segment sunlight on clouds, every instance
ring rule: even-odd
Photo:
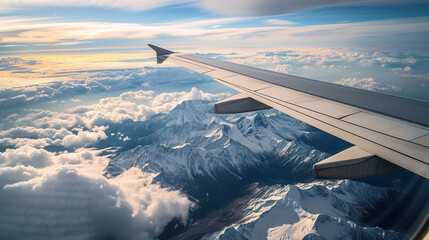
[[[4,63],[3,67],[8,70],[0,71],[0,75],[6,76],[0,80],[4,88],[11,86],[15,87],[35,84],[39,82],[53,82],[33,87],[3,91],[21,93],[10,95],[9,99],[0,99],[0,106],[8,106],[25,102],[34,102],[41,99],[52,99],[54,94],[67,96],[72,93],[83,93],[94,90],[101,92],[139,87],[147,87],[153,84],[157,85],[167,83],[174,79],[182,83],[188,82],[193,84],[211,81],[210,77],[189,71],[169,68],[175,64],[156,65],[153,51],[143,53],[56,55],[27,55],[19,57],[20,66]],[[398,89],[407,84],[422,84],[425,77],[418,77],[426,73],[427,59],[427,51],[417,51],[409,52],[401,50],[395,50],[383,51],[375,49],[357,48],[266,48],[244,49],[207,49],[203,50],[191,49],[183,52],[194,52],[228,61],[315,79],[334,83],[349,78],[375,78],[380,85],[375,89],[397,93],[401,93]],[[141,100],[150,100],[150,96],[142,96]],[[410,79],[406,82],[397,82],[405,78]],[[57,90],[61,81],[65,83]],[[14,82],[8,82],[11,78],[17,80]],[[398,73],[411,73],[406,76]],[[31,61],[31,65],[25,63]],[[17,73],[16,68],[20,68]],[[389,85],[393,87],[385,87]]]
[[[97,104],[77,107],[61,113],[50,112],[30,113],[14,122],[16,127],[0,132],[1,139],[28,141],[50,139],[43,147],[51,144],[67,146],[68,150],[52,152],[36,146],[22,144],[14,147],[10,146],[5,152],[0,153],[0,215],[8,213],[8,218],[0,217],[0,237],[37,239],[48,234],[57,238],[77,237],[83,239],[104,238],[109,237],[117,239],[152,239],[157,237],[171,220],[176,219],[183,225],[188,224],[188,214],[196,205],[179,191],[163,187],[152,181],[157,175],[152,173],[144,172],[137,168],[130,168],[115,178],[107,178],[102,175],[109,161],[109,155],[102,154],[102,149],[85,148],[107,138],[105,132],[109,122],[120,122],[126,119],[145,118],[151,114],[167,111],[183,101],[193,99],[215,100],[228,94],[210,94],[194,88],[189,92],[172,92],[156,96],[145,110],[152,109],[150,113],[135,114],[136,106],[135,101],[152,98],[153,91],[136,91],[126,92],[119,96],[101,99]],[[108,119],[110,121],[99,121],[93,117]],[[114,114],[123,114],[128,116],[116,117]],[[23,212],[19,210],[24,208],[29,210]],[[40,221],[33,221],[36,217]],[[16,117],[11,116],[10,121]]]
[[[136,0],[88,0],[84,1],[64,0],[3,0],[0,5],[0,11],[23,9],[42,7],[87,7],[110,8],[125,9],[131,11],[140,11],[153,9],[158,7],[185,4],[191,4],[205,10],[230,15],[256,16],[275,15],[297,12],[305,10],[338,5],[363,4],[370,4],[374,2],[369,0],[310,0],[304,1],[282,0],[237,0],[232,2],[225,0],[205,0],[201,1],[193,0],[149,0],[144,1]],[[379,3],[396,4],[400,4],[402,1],[394,0],[378,0]],[[414,0],[410,2],[419,2],[419,0]]]
[[[285,21],[273,19],[267,20],[278,24],[273,26],[251,27],[253,26],[211,28],[220,24],[241,22],[244,18],[220,18],[205,20],[200,20],[153,25],[134,23],[97,22],[81,22],[41,21],[37,23],[27,22],[0,27],[0,31],[5,31],[0,41],[4,43],[36,43],[47,44],[48,51],[50,46],[68,42],[83,42],[88,41],[101,44],[104,40],[111,39],[133,40],[144,39],[148,41],[159,41],[160,36],[168,36],[170,44],[175,44],[179,41],[191,45],[209,45],[213,47],[243,47],[242,42],[245,38],[247,47],[258,47],[265,46],[267,41],[272,46],[278,46],[293,45],[298,46],[315,45],[342,46],[351,44],[356,46],[379,44],[381,40],[385,46],[405,42],[403,36],[407,34],[418,34],[425,36],[429,34],[427,17],[409,18],[362,22],[327,24],[300,26],[284,25]],[[425,45],[424,37],[420,37],[413,40]],[[24,47],[29,52],[36,47]],[[284,21],[279,26],[279,21]],[[118,44],[118,49],[123,46]]]
[[[108,69],[139,68],[146,66],[156,66],[156,61],[145,61],[145,59],[154,58],[153,52],[140,52],[142,53],[101,54],[55,55],[44,54],[30,55],[25,55],[18,57],[0,57],[0,89],[4,88],[19,87],[56,81],[60,81],[73,80],[67,72],[80,71],[86,71]],[[171,65],[166,64],[158,67],[167,67]]]
[[[268,19],[263,22],[274,25],[292,25],[297,24],[297,22],[287,21],[289,20],[273,19]]]
[[[374,79],[370,77],[371,78],[345,78],[340,80],[335,83],[339,84],[344,85],[346,86],[360,88],[368,90],[375,91],[391,90],[398,91],[402,89],[398,86],[394,86],[382,84],[380,82],[374,81]]]

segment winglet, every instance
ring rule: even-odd
[[[175,52],[162,48],[161,48],[157,46],[150,44],[148,44],[149,47],[153,49],[156,53],[157,58],[159,58],[161,56],[173,53]]]

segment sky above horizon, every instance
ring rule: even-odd
[[[372,1],[362,0],[348,1],[344,0],[324,1],[282,1],[278,0],[262,1],[258,0],[229,2],[225,0],[179,0],[145,1],[127,0],[123,1],[111,0],[94,0],[84,1],[62,0],[2,0],[0,4],[0,55],[72,53],[130,52],[147,51],[147,42],[180,50],[210,49],[310,47],[347,47],[419,49],[427,49],[429,32],[428,16],[429,3],[419,0],[408,1],[384,0]]]

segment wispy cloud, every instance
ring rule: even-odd
[[[277,15],[302,11],[312,9],[341,5],[356,5],[380,3],[385,4],[403,4],[403,2],[399,0],[326,0],[308,0],[304,1],[288,0],[237,0],[233,1],[227,0],[205,0],[199,3],[199,5],[206,9],[220,13],[232,15],[252,16]],[[412,0],[412,2],[424,2],[420,0]]]
[[[203,9],[229,15],[253,16],[276,15],[301,11],[311,9],[327,7],[328,6],[358,4],[372,4],[377,3],[390,4],[390,3],[399,4],[404,2],[397,0],[309,0],[305,1],[285,0],[237,0],[233,1],[227,0],[204,0],[200,1],[194,0],[148,0],[144,1],[136,0],[88,0],[84,1],[66,0],[2,0],[0,4],[0,11],[7,11],[19,9],[27,9],[41,7],[87,7],[110,8],[123,9],[131,11],[142,11],[164,6],[183,4],[192,4]],[[424,2],[421,0],[410,0],[413,2]]]
[[[301,44],[318,42],[323,45],[323,43],[335,46],[347,43],[349,41],[362,42],[366,44],[377,44],[382,41],[384,45],[394,44],[405,41],[404,35],[414,33],[424,36],[429,36],[429,23],[428,18],[414,18],[364,22],[302,26],[277,26],[255,27],[226,27],[212,28],[213,25],[237,22],[243,20],[239,18],[226,18],[192,21],[159,25],[149,25],[133,23],[89,22],[60,22],[42,21],[35,23],[31,20],[27,21],[22,21],[13,25],[0,22],[0,42],[7,43],[53,43],[57,44],[78,43],[100,39],[154,39],[161,36],[169,36],[172,42],[174,37],[187,39],[188,44],[209,40],[214,44],[222,44],[222,41],[212,42],[216,40],[227,40],[230,47],[234,47],[244,39],[250,44],[260,43],[269,41],[273,44],[280,43],[285,44],[285,41]],[[414,39],[422,45],[427,44],[426,37]]]
[[[268,19],[264,21],[265,23],[275,25],[293,25],[298,23],[296,22],[286,20],[276,19]]]
[[[21,19],[13,24],[9,24],[10,19],[0,20],[0,32],[1,42],[16,42],[35,43],[58,42],[67,39],[74,39],[74,41],[64,41],[67,43],[71,43],[75,44],[82,40],[95,39],[130,38],[153,38],[161,35],[178,36],[185,36],[189,37],[196,36],[201,36],[207,34],[220,34],[226,31],[223,29],[205,29],[201,27],[240,21],[240,18],[219,18],[217,19],[210,19],[184,22],[160,25],[148,25],[132,23],[96,22],[63,22],[41,21],[35,23],[33,19],[28,19],[28,21]]]
[[[51,7],[55,6],[64,7],[91,7],[110,8],[114,8],[125,9],[133,11],[138,11],[150,9],[166,5],[173,4],[189,2],[189,0],[147,0],[143,1],[137,0],[125,0],[121,1],[113,0],[88,0],[84,1],[66,0],[3,0],[0,4],[0,10],[6,10],[27,8],[42,7]]]

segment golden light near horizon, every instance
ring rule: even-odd
[[[35,64],[17,64],[17,67],[22,67],[25,71],[17,71],[14,69],[0,71],[0,88],[8,88],[19,87],[55,81],[77,80],[69,73],[77,71],[105,70],[110,69],[140,68],[146,66],[156,66],[156,61],[146,61],[144,60],[153,57],[153,53],[147,52],[140,52],[136,53],[113,53],[73,54],[41,54],[19,55],[19,61],[33,61]]]

